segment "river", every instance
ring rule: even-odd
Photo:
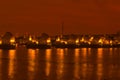
[[[120,80],[120,48],[85,48],[69,49],[65,48],[65,49],[56,48],[48,49],[27,49],[24,47],[18,47],[17,49],[13,50],[4,50],[0,49],[0,80]]]

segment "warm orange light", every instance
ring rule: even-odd
[[[37,41],[36,40],[32,40],[33,43]]]
[[[2,40],[0,40],[0,44],[2,44]]]
[[[60,41],[60,37],[59,36],[56,40],[58,43]]]
[[[36,44],[39,44],[38,40],[37,42],[36,40]]]
[[[10,43],[15,43],[15,38],[14,37],[10,39]]]
[[[95,38],[93,37],[92,37],[88,40],[91,41]]]
[[[52,43],[51,42],[51,38],[48,38],[47,41],[48,44]]]
[[[101,39],[100,38],[98,42],[101,44],[103,44],[103,40]]]
[[[60,40],[61,43],[67,44],[68,42],[64,40]]]
[[[77,45],[79,43],[79,39],[76,39],[75,43],[76,42]]]
[[[15,71],[16,65],[15,67],[16,63],[15,64],[16,56],[16,51],[14,50],[9,50],[9,62],[8,67],[9,65],[8,70],[8,74],[11,80],[15,75]]]
[[[113,42],[111,39],[110,42],[111,46]]]
[[[46,69],[45,67],[46,71],[46,76],[49,76],[50,75],[50,71],[51,67],[50,69],[51,65],[49,62],[51,59],[51,51],[53,50],[49,49],[46,49],[46,61],[47,59],[46,64]]]
[[[91,43],[92,42],[88,42],[89,46]]]
[[[32,37],[30,35],[29,40],[30,41],[32,41]]]
[[[105,40],[105,44],[109,44],[109,41],[107,40]]]
[[[61,43],[64,43],[64,40],[60,40]]]
[[[28,54],[29,52],[28,57],[28,71],[33,73],[32,74],[31,76],[31,73],[28,73],[29,77],[29,80],[33,80],[34,76],[33,76],[35,73],[36,60],[36,55],[37,57],[36,52],[36,50],[30,49],[28,49]]]
[[[120,44],[120,42],[117,43]]]
[[[84,37],[82,37],[81,42],[84,42]]]
[[[67,44],[69,42],[66,41],[63,43]]]

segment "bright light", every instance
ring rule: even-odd
[[[10,41],[10,43],[15,43],[15,38],[11,38]]]
[[[56,40],[58,43],[60,41],[60,37],[59,36]]]
[[[84,37],[82,37],[81,42],[84,42]]]
[[[2,40],[0,40],[0,44],[2,44]]]
[[[89,46],[91,43],[92,42],[88,42]]]
[[[77,45],[79,43],[79,39],[76,39],[75,43],[76,42]]]
[[[36,40],[36,44],[39,44],[38,40],[37,42]]]
[[[63,43],[67,44],[69,42],[66,41]]]
[[[32,41],[32,37],[30,35],[29,40],[30,41]]]
[[[109,44],[109,41],[107,40],[105,40],[105,44]]]
[[[103,40],[101,39],[100,38],[98,42],[101,44],[103,44]]]
[[[111,46],[113,42],[111,39],[110,42]]]
[[[49,37],[47,40],[48,45],[50,42],[51,44],[51,39]]]
[[[36,40],[32,40],[33,43],[37,41]]]
[[[88,40],[91,41],[95,38],[93,37],[92,37]]]

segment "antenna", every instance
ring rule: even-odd
[[[63,36],[64,32],[64,22],[62,22],[62,31],[61,35]]]

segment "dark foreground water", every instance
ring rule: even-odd
[[[15,50],[0,50],[0,80],[120,80],[120,48],[88,48],[70,49],[27,49],[23,47],[20,47]]]

